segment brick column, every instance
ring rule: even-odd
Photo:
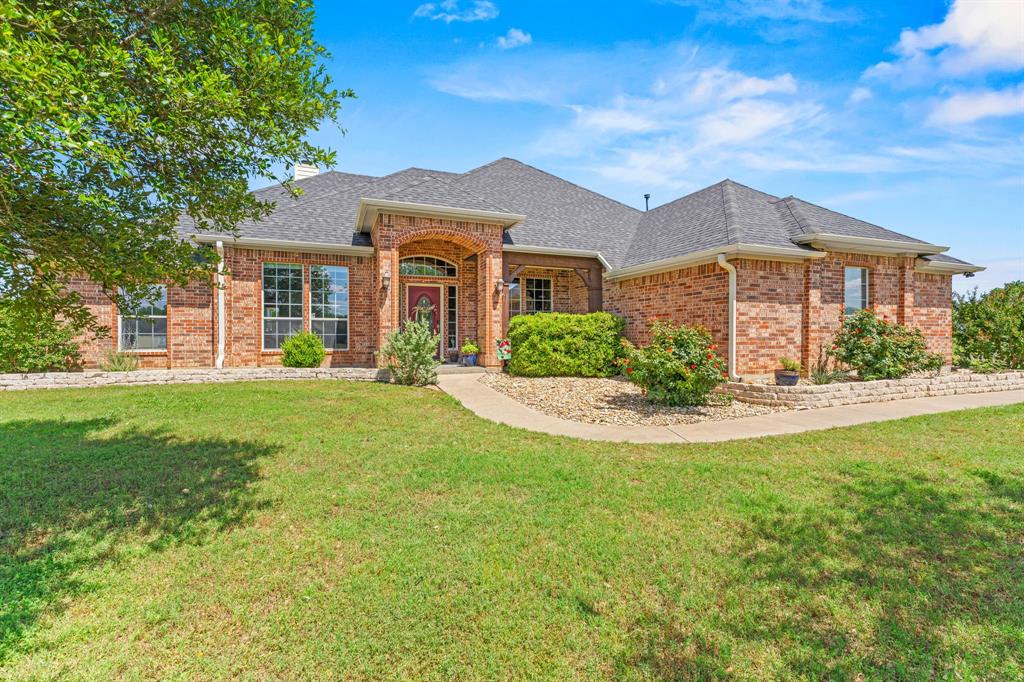
[[[506,288],[497,289],[497,281],[503,277],[503,258],[499,247],[481,252],[478,257],[478,341],[481,348],[481,365],[489,367],[501,366],[496,351],[496,341],[502,334],[503,313],[506,304],[507,292]]]
[[[377,366],[383,366],[383,359],[380,354],[380,350],[384,347],[387,335],[393,330],[398,328],[400,320],[399,257],[398,249],[390,246],[377,249],[377,269],[374,281],[378,299]],[[390,273],[390,281],[386,289],[384,286],[385,273]]]
[[[914,257],[902,257],[899,262],[898,279],[898,290],[897,323],[909,326],[913,324],[915,301],[914,276]]]
[[[808,375],[812,365],[817,362],[819,353],[824,342],[827,331],[824,326],[824,303],[822,293],[824,283],[825,269],[824,259],[815,259],[809,261],[805,267],[802,328],[801,359],[802,371]]]

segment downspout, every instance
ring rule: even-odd
[[[736,297],[736,271],[735,266],[728,262],[725,254],[717,254],[717,264],[728,272],[728,343],[727,370],[730,381],[737,382],[741,380],[736,373]]]
[[[217,270],[217,303],[218,319],[217,342],[217,354],[215,362],[215,366],[218,370],[223,368],[225,356],[226,331],[225,308],[225,300],[224,251],[223,241],[216,241],[216,249],[219,259]]]

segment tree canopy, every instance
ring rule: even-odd
[[[305,135],[325,121],[336,123],[341,101],[354,93],[334,88],[323,64],[325,49],[314,39],[312,0],[0,0],[0,298],[9,310],[50,315],[99,328],[76,295],[63,289],[68,277],[82,274],[101,284],[114,300],[131,308],[155,281],[181,284],[209,273],[216,259],[197,257],[197,246],[181,239],[177,224],[184,215],[195,231],[234,232],[238,222],[263,218],[273,207],[248,193],[249,178],[288,181],[273,170],[296,161],[333,165],[334,153],[305,141]]]

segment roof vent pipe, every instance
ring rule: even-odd
[[[645,211],[649,211],[649,200],[652,194],[648,193],[644,193],[645,205]]]
[[[317,165],[303,162],[297,162],[294,166],[294,174],[293,179],[296,181],[315,176],[319,174],[319,169]]]

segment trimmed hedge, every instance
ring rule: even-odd
[[[544,313],[516,316],[510,321],[509,334],[513,356],[506,367],[511,375],[535,377],[549,376],[605,377],[617,373],[617,362],[623,352],[620,337],[625,324],[623,319],[604,312],[586,314]]]

